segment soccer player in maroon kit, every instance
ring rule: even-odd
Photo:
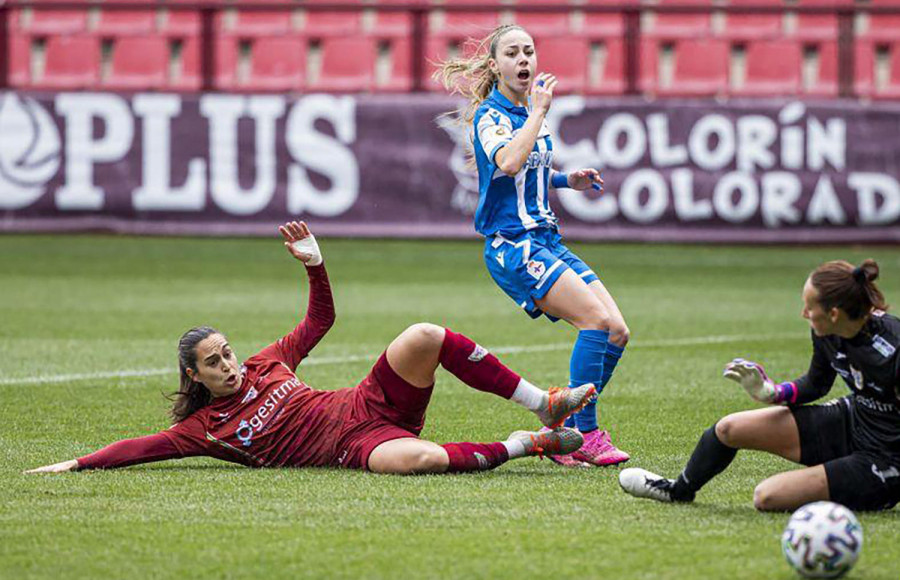
[[[253,467],[334,466],[397,474],[466,472],[491,469],[517,457],[573,453],[584,441],[576,430],[558,428],[567,417],[584,406],[596,392],[592,384],[576,389],[541,390],[518,376],[482,347],[462,335],[428,323],[411,325],[389,345],[359,386],[333,391],[316,391],[298,379],[294,370],[330,329],[335,318],[331,289],[318,245],[304,222],[290,222],[279,228],[289,252],[306,266],[310,284],[309,307],[303,321],[290,333],[240,364],[225,336],[210,327],[196,327],[183,334],[178,347],[181,385],[171,412],[176,424],[154,435],[119,441],[92,454],[28,471],[32,473],[120,467],[149,462],[195,456],[208,456]],[[419,439],[434,383],[434,372],[439,364],[473,388],[508,398],[533,411],[550,431],[513,433],[506,441],[490,443],[449,443],[442,445]]]

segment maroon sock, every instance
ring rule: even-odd
[[[442,445],[449,457],[449,465],[446,473],[457,473],[488,470],[493,469],[509,460],[508,453],[504,445],[498,442],[492,443],[463,443],[449,443]]]
[[[507,399],[511,398],[519,383],[521,377],[506,367],[496,357],[464,335],[455,333],[449,329],[445,329],[445,338],[438,358],[442,366],[465,383],[475,389],[496,394]]]

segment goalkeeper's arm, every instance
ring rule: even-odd
[[[723,375],[727,378],[739,383],[754,400],[769,404],[783,404],[790,405],[807,403],[818,399],[826,394],[833,384],[836,374],[824,352],[816,346],[808,372],[796,380],[776,384],[769,378],[764,369],[760,364],[742,359],[735,359],[726,365]]]

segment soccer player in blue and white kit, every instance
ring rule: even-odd
[[[554,321],[562,318],[579,330],[571,357],[569,388],[593,382],[599,393],[609,381],[629,339],[629,330],[619,309],[596,273],[561,242],[556,217],[549,206],[548,189],[566,187],[578,190],[601,189],[603,182],[597,169],[582,169],[565,175],[552,169],[552,140],[545,120],[557,80],[549,73],[536,74],[537,61],[533,38],[522,28],[513,24],[497,27],[482,42],[474,57],[446,61],[436,74],[448,89],[466,96],[469,105],[460,112],[461,121],[472,126],[475,163],[478,169],[480,198],[475,217],[475,229],[485,237],[484,259],[491,275],[500,288],[534,319],[544,315]],[[584,434],[585,444],[574,455],[553,457],[556,462],[571,466],[608,465],[624,462],[630,457],[612,444],[608,432],[599,430],[595,401],[574,416],[574,425]]]

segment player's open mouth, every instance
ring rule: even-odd
[[[517,75],[520,80],[528,80],[530,76],[530,71],[526,69],[527,70],[523,70],[519,71],[518,75]]]
[[[226,380],[226,384],[230,386],[234,386],[236,384],[237,380],[237,375],[230,375]]]

